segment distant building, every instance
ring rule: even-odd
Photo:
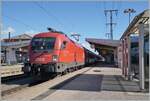
[[[5,39],[4,38],[1,42],[1,62],[4,63],[12,64],[19,63],[23,62],[28,56],[28,47],[29,43],[32,38],[32,37],[27,34],[23,34],[21,35],[15,36],[11,38]]]

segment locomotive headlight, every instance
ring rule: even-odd
[[[29,62],[29,58],[27,58],[28,63]]]
[[[52,57],[52,61],[55,62],[58,60],[58,56],[57,55],[53,55]]]

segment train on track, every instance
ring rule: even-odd
[[[29,58],[28,62],[25,62],[24,65],[23,69],[24,73],[35,75],[39,75],[43,76],[43,75],[56,73],[56,74],[68,72],[72,69],[76,69],[84,67],[86,65],[94,63],[99,60],[101,59],[101,57],[90,51],[81,45],[77,43],[70,39],[67,35],[62,32],[56,31],[52,29],[50,29],[49,32],[45,32],[37,34],[33,37],[30,43],[29,48]]]

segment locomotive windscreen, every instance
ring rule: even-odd
[[[32,50],[36,51],[37,50],[50,50],[54,49],[55,42],[56,38],[52,37],[41,38],[37,37],[39,38],[33,38],[31,42],[31,44]]]

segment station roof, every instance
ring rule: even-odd
[[[27,46],[29,45],[30,41],[32,38],[30,35],[26,34],[22,34],[22,35],[15,36],[10,38],[11,39],[5,39],[1,40],[1,44],[2,48],[18,48],[22,47]],[[23,41],[19,41],[21,39]],[[18,40],[18,41],[17,41],[17,40]]]
[[[119,42],[121,41],[117,40],[103,39],[90,38],[86,38],[86,41],[90,43],[91,44],[96,44],[100,46],[105,46],[112,47],[116,47],[121,43]]]
[[[14,48],[18,48],[26,46],[28,46],[30,42],[30,40],[26,40],[28,41],[24,41],[18,42],[20,41],[16,42],[1,42],[2,49],[3,48],[8,48],[6,47],[10,48],[13,47]]]
[[[24,40],[31,40],[32,38],[30,35],[26,34],[22,34],[20,35],[14,36],[9,39],[9,38],[2,39],[1,41],[8,42],[10,42],[16,40],[21,40],[19,39]]]
[[[149,19],[150,9],[146,9],[148,10],[145,10],[141,13],[134,17],[134,18],[127,28],[123,34],[120,39],[124,38],[124,37],[129,35],[130,34],[134,32],[136,32],[137,28],[139,23],[144,23],[145,25],[146,21],[147,23]]]
[[[12,37],[12,39],[31,39],[33,38],[29,35],[27,34],[24,34],[20,35]]]

